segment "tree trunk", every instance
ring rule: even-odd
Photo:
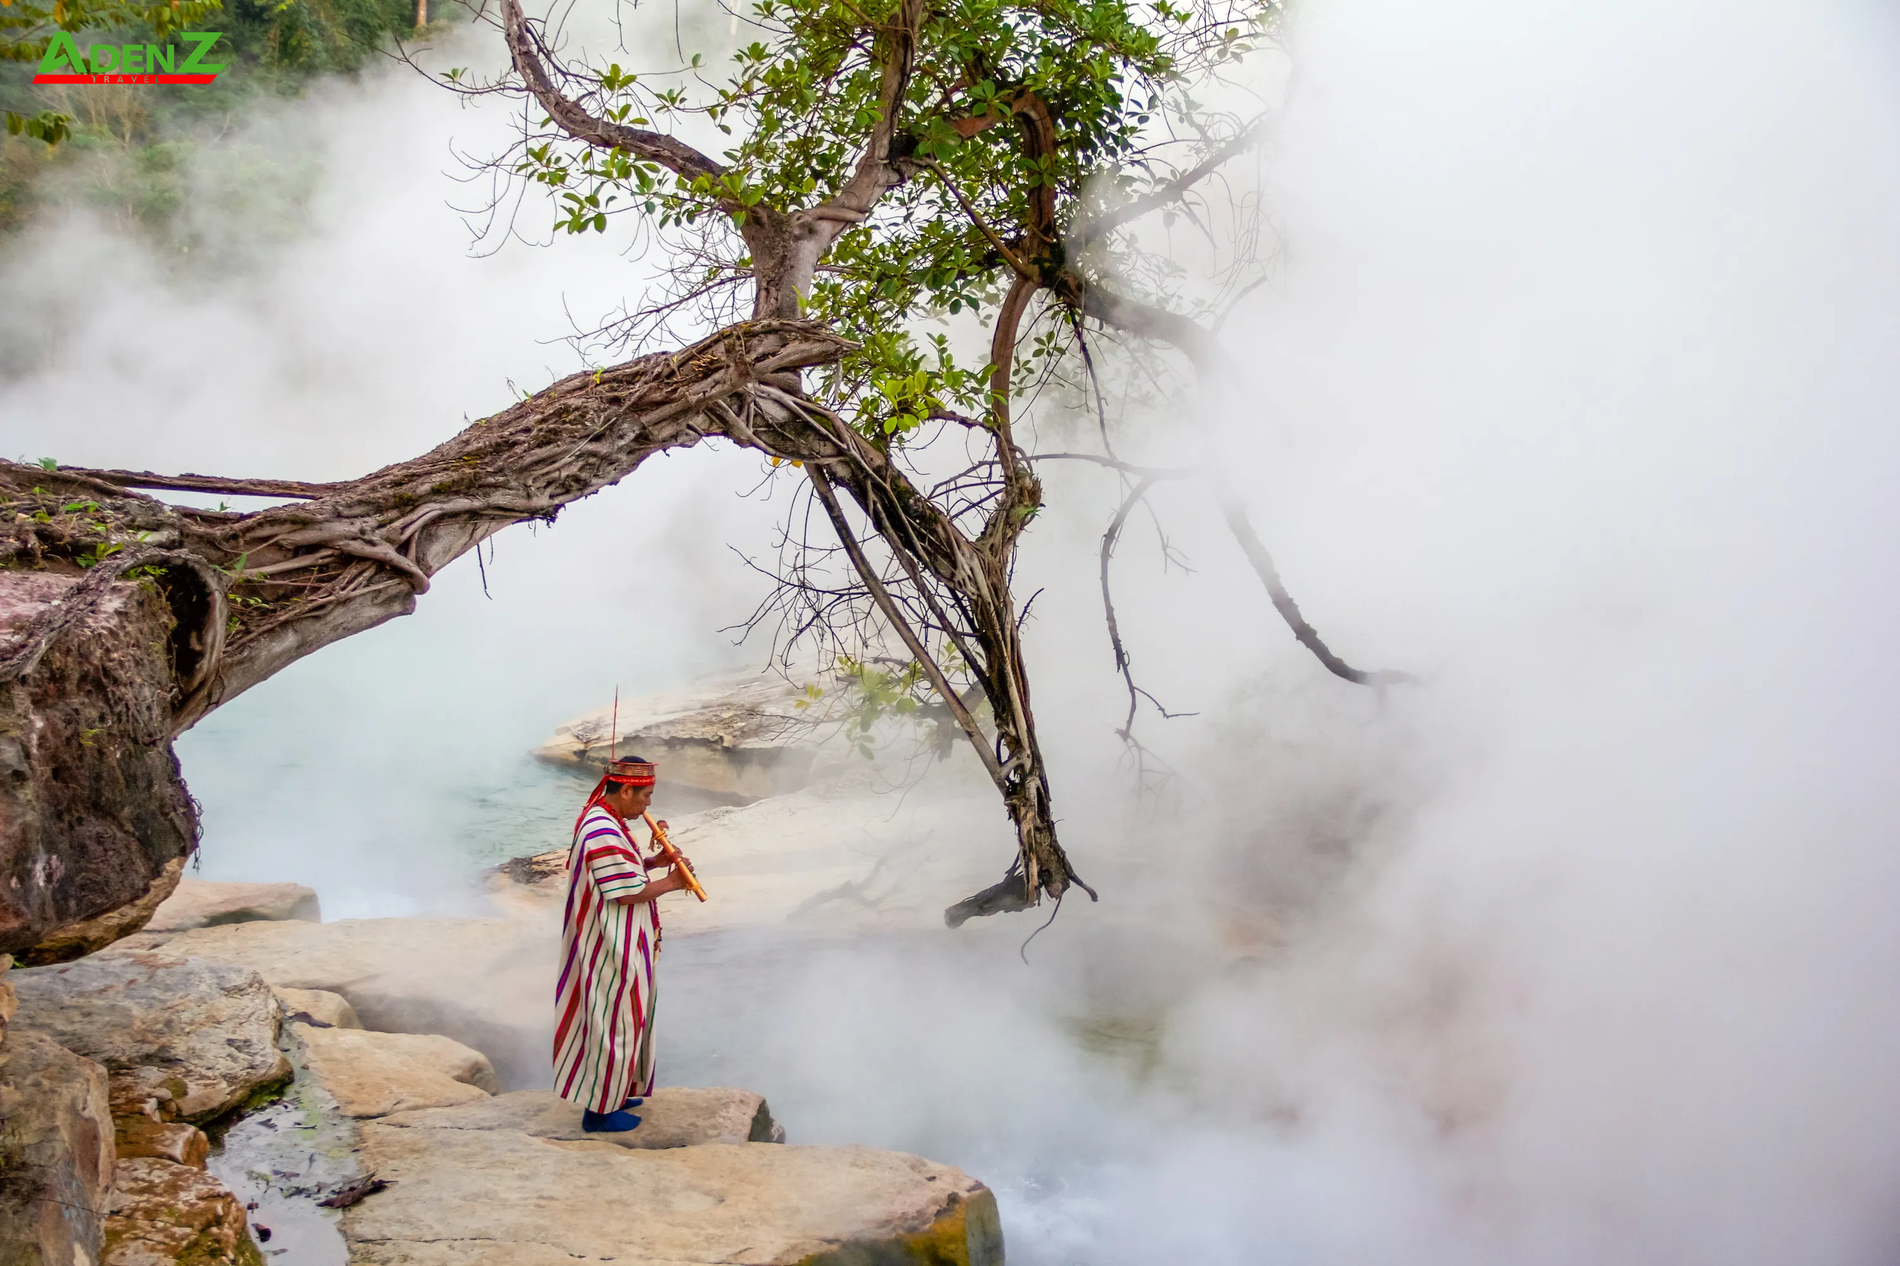
[[[195,849],[199,825],[170,742],[200,718],[309,653],[411,611],[434,573],[508,524],[554,520],[563,506],[619,481],[653,454],[718,435],[765,453],[819,464],[849,490],[890,542],[923,564],[978,615],[989,693],[1010,760],[1005,794],[1035,891],[1060,895],[1072,878],[1048,817],[1048,793],[1034,745],[1006,577],[873,445],[799,394],[798,370],[835,361],[850,345],[817,324],[796,319],[743,322],[683,350],[565,379],[417,457],[351,481],[325,485],[0,464],[0,811],[0,952],[33,946],[55,930],[138,900],[169,863]],[[169,506],[133,490],[163,488],[296,498],[249,515]]]

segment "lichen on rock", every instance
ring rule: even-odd
[[[225,1185],[203,1170],[162,1159],[141,1157],[122,1161],[117,1168],[104,1245],[103,1266],[263,1266],[264,1258],[251,1239],[243,1205]]]

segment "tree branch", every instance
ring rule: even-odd
[[[1217,148],[1199,163],[1173,179],[1141,196],[1099,215],[1069,234],[1070,247],[1079,252],[1113,230],[1154,210],[1182,199],[1193,186],[1231,159],[1261,143],[1265,138],[1271,116],[1263,115],[1250,126]]]
[[[1299,641],[1333,674],[1355,684],[1383,686],[1416,682],[1416,678],[1408,673],[1392,670],[1365,671],[1352,667],[1334,653],[1305,619],[1298,606],[1285,588],[1271,557],[1251,525],[1244,505],[1224,480],[1216,476],[1213,481],[1223,514],[1233,534],[1268,593],[1273,604]]]
[[[61,467],[58,473],[83,475],[103,480],[120,488],[141,488],[291,499],[318,499],[336,489],[336,484],[264,479],[232,479],[187,473],[174,476],[158,475],[151,472]]]
[[[621,150],[660,165],[689,181],[702,176],[715,181],[726,173],[726,166],[671,136],[635,128],[596,117],[562,93],[554,83],[541,54],[540,41],[532,34],[518,0],[501,0],[502,28],[514,65],[528,89],[557,125],[576,139],[599,148]],[[721,206],[729,210],[743,210],[736,202],[721,201]]]
[[[845,518],[825,473],[820,465],[813,463],[807,465],[808,476],[854,567],[886,620],[924,671],[970,741],[999,790],[1008,791],[1004,772],[981,729],[928,650],[900,611],[863,553]]]
[[[1099,455],[1083,453],[1058,452],[1030,454],[1024,459],[1032,462],[1046,460],[1070,460],[1087,462],[1137,477],[1151,483],[1196,477],[1207,473],[1207,468],[1203,466],[1169,467],[1146,467]]]

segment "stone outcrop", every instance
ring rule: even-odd
[[[636,1110],[643,1122],[636,1130],[615,1134],[589,1134],[582,1130],[582,1108],[548,1091],[516,1091],[458,1106],[396,1113],[383,1119],[382,1124],[404,1128],[514,1131],[538,1138],[573,1141],[596,1140],[619,1146],[643,1149],[663,1149],[706,1144],[785,1143],[785,1131],[773,1118],[763,1096],[741,1089],[661,1087]]]
[[[364,1027],[351,1004],[340,994],[318,989],[273,988],[273,993],[284,1013],[286,1019],[324,1027],[359,1029]]]
[[[104,1241],[106,1204],[113,1173],[113,1135],[106,1071],[96,1062],[76,1055],[44,1036],[12,1024],[0,1048],[0,1192],[0,1259],[12,1266],[56,1266],[99,1261]]]
[[[392,1185],[345,1212],[344,1224],[353,1262],[386,1266],[562,1266],[575,1260],[612,1260],[632,1266],[696,1266],[740,1262],[762,1266],[1002,1266],[1003,1246],[994,1198],[987,1188],[959,1171],[909,1155],[854,1147],[799,1147],[752,1143],[635,1150],[607,1142],[546,1139],[511,1129],[465,1129],[368,1122],[363,1125],[365,1160]]]
[[[152,931],[181,931],[193,928],[245,922],[294,920],[321,922],[320,905],[315,891],[302,885],[287,883],[239,883],[184,880],[156,909],[146,927]]]
[[[199,927],[251,921],[299,920],[320,921],[320,906],[315,891],[303,885],[228,883],[181,879],[186,858],[178,857],[167,863],[144,894],[126,905],[94,918],[62,927],[40,942],[17,954],[23,967],[67,962],[96,952],[139,931],[174,932]]]
[[[388,918],[326,922],[255,922],[203,928],[177,933],[142,933],[111,952],[118,955],[131,946],[161,946],[163,952],[242,966],[258,972],[273,988],[323,990],[346,998],[365,1027],[384,1032],[441,1033],[488,1055],[505,1086],[544,1085],[552,1023],[547,990],[554,975],[558,931],[552,926],[517,920]],[[534,1016],[542,1027],[524,1028],[522,1015]]]
[[[177,857],[166,863],[145,893],[126,905],[91,919],[62,927],[39,943],[21,951],[17,956],[22,966],[38,966],[69,961],[97,951],[142,929],[179,884],[186,858]]]
[[[222,581],[203,565],[164,566],[160,575],[128,580],[106,563],[87,573],[53,566],[0,568],[0,741],[0,953],[36,947],[62,928],[113,912],[149,894],[170,863],[190,855],[199,837],[196,813],[172,750],[175,692],[194,690],[209,668],[201,635],[222,640]]]
[[[289,1079],[291,1067],[277,1047],[278,1009],[267,985],[255,972],[227,964],[191,959],[161,951],[123,952],[113,951],[61,965],[14,971],[10,974],[21,1003],[15,1026],[42,1034],[115,1072],[151,1069],[156,1079],[175,1079],[182,1092],[176,1096],[176,1116],[190,1122],[209,1121]]]
[[[207,1136],[195,1126],[175,1119],[188,1089],[182,1079],[150,1066],[117,1071],[110,1074],[110,1103],[117,1155],[121,1159],[144,1157],[160,1159],[204,1169],[209,1146]]]
[[[293,1029],[305,1047],[310,1070],[335,1099],[343,1113],[354,1118],[374,1118],[411,1109],[437,1108],[487,1099],[499,1089],[494,1070],[484,1055],[445,1036],[315,1027],[298,1023]]]
[[[536,758],[595,778],[614,748],[623,756],[636,754],[661,764],[666,785],[687,788],[737,805],[796,790],[809,784],[816,750],[814,728],[794,704],[802,695],[783,680],[753,672],[711,679],[682,691],[620,701],[616,728],[611,706],[569,721],[532,753]]]
[[[250,1238],[244,1207],[226,1186],[201,1169],[157,1158],[141,1157],[121,1160],[117,1167],[103,1254],[103,1266],[263,1266],[264,1258]]]

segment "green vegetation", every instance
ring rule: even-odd
[[[9,128],[0,139],[0,234],[17,230],[38,212],[84,206],[121,229],[139,232],[183,251],[202,246],[183,212],[192,196],[191,165],[208,148],[216,148],[231,178],[221,183],[242,196],[297,200],[310,175],[301,157],[236,146],[229,139],[260,100],[295,98],[319,75],[356,72],[394,35],[411,30],[412,0],[183,0],[158,6],[14,0],[0,9],[0,100]],[[175,32],[184,27],[223,32],[207,59],[227,66],[210,85],[30,85],[40,58],[55,31],[73,31],[82,50],[94,43],[176,43]]]
[[[969,417],[993,426],[1000,396],[1025,394],[1073,354],[1088,274],[1118,274],[1163,302],[1183,302],[1176,263],[1120,229],[1147,210],[1179,211],[1184,199],[1172,186],[1182,172],[1247,149],[1260,105],[1236,80],[1241,59],[1279,32],[1281,0],[951,0],[929,0],[909,31],[904,0],[755,0],[732,10],[757,38],[737,49],[721,73],[701,53],[648,73],[612,65],[572,69],[581,105],[605,125],[672,133],[709,124],[731,141],[720,154],[678,164],[635,143],[611,147],[552,132],[530,137],[506,160],[519,176],[543,187],[557,206],[556,230],[602,233],[623,212],[692,243],[674,283],[715,318],[739,315],[754,261],[736,235],[711,229],[807,205],[848,190],[882,116],[881,98],[899,41],[906,46],[889,154],[906,178],[835,239],[799,306],[860,346],[818,386],[820,396],[880,443],[902,445],[937,421]],[[918,319],[966,314],[990,327],[1018,275],[1035,279],[1044,298],[1004,383],[981,360],[957,359],[945,337],[919,337]]]

